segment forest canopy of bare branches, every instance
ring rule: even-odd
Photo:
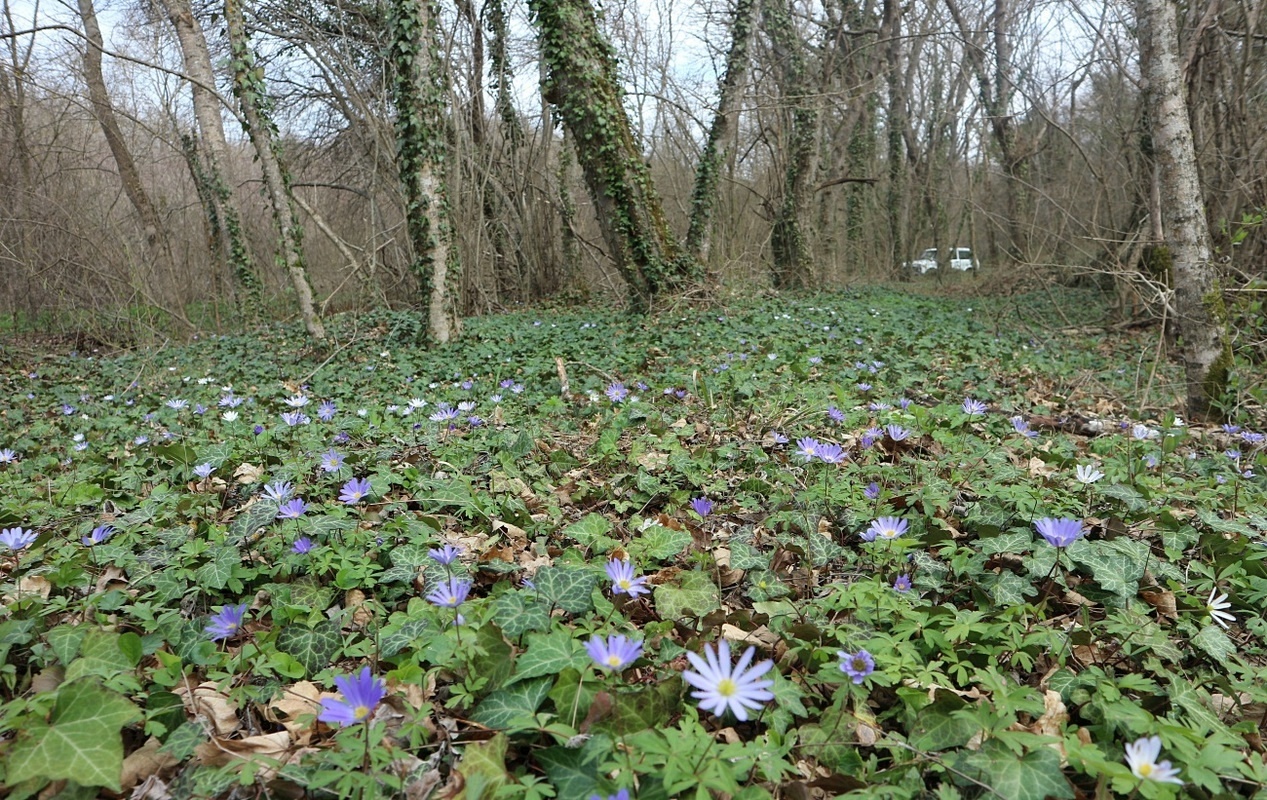
[[[1153,254],[1167,234],[1133,5],[1062,1],[1032,6],[1012,0],[772,0],[725,3],[471,0],[295,3],[267,0],[189,5],[188,0],[61,4],[5,0],[0,31],[0,314],[16,328],[100,328],[117,338],[224,328],[298,314],[311,324],[337,310],[443,304],[450,319],[546,298],[585,298],[841,285],[912,277],[907,265],[929,247],[940,251],[942,280],[950,247],[970,247],[990,284],[1093,281],[1118,293],[1124,315],[1164,316],[1170,303],[1167,269]],[[1258,228],[1267,199],[1266,23],[1262,0],[1180,3],[1174,40],[1215,264],[1224,290],[1255,289],[1267,252]],[[562,17],[596,22],[594,49],[581,54],[579,33],[551,37]],[[433,246],[448,268],[435,297]],[[596,80],[567,82],[568,63]]]

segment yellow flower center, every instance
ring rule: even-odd
[[[610,666],[615,667],[620,666],[622,660],[619,656],[614,654],[610,654],[607,658],[607,662]]]
[[[363,705],[359,705],[354,708],[353,713],[354,717],[358,720],[362,720],[368,716],[370,712],[370,708]]]
[[[1142,763],[1137,768],[1138,773],[1142,778],[1146,778],[1150,776],[1154,769],[1154,765],[1150,763]]]
[[[736,683],[728,677],[718,682],[716,689],[717,693],[723,697],[730,697],[737,693],[738,687]]]
[[[617,582],[618,587],[624,590],[628,590],[632,585],[630,580],[626,579],[622,579]]]
[[[455,606],[459,603],[458,599],[456,595],[450,595],[448,599],[448,603]]]

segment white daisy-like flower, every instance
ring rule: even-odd
[[[690,693],[699,701],[700,708],[720,716],[729,709],[740,722],[748,719],[750,709],[759,709],[775,696],[768,690],[773,684],[773,680],[757,680],[774,666],[770,659],[751,666],[756,648],[749,646],[736,665],[732,665],[729,644],[724,638],[718,642],[715,650],[707,644],[703,647],[704,658],[688,651],[687,656],[694,669],[683,672],[683,679],[698,690]]]
[[[301,394],[298,394],[292,397],[284,399],[283,402],[288,406],[296,409],[304,407],[310,402],[310,398]]]
[[[1096,469],[1094,465],[1086,465],[1080,464],[1076,466],[1076,477],[1079,482],[1085,485],[1089,485],[1101,480],[1105,474]]]
[[[232,422],[239,420],[239,413],[235,410],[229,410],[224,412],[221,414],[223,421]]]
[[[1170,761],[1157,761],[1161,751],[1161,739],[1157,735],[1140,739],[1125,746],[1125,759],[1133,774],[1138,778],[1163,783],[1182,785],[1183,781],[1178,776],[1179,770],[1171,765]]]
[[[1226,630],[1229,622],[1235,622],[1235,616],[1224,609],[1231,608],[1227,593],[1220,594],[1216,598],[1217,587],[1212,589],[1210,595],[1205,604],[1205,612],[1210,615],[1214,622]]]

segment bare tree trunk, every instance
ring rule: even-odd
[[[395,0],[392,62],[396,71],[395,95],[399,174],[407,195],[406,219],[414,251],[414,270],[428,304],[428,336],[433,342],[446,343],[460,334],[460,321],[455,300],[460,294],[461,274],[453,244],[441,167],[445,148],[441,105],[443,100],[436,43],[436,10],[430,0]]]
[[[230,45],[234,87],[244,122],[261,168],[266,191],[280,238],[279,244],[285,266],[298,300],[301,316],[308,334],[317,341],[325,340],[324,327],[315,307],[302,252],[302,229],[290,197],[290,187],[281,163],[273,122],[268,114],[266,88],[262,79],[262,71],[256,69],[254,53],[249,44],[240,0],[225,0],[225,22]]]
[[[141,221],[150,257],[161,270],[174,270],[174,262],[161,220],[142,183],[138,169],[125,141],[113,109],[104,80],[102,66],[103,39],[92,0],[78,0],[78,11],[84,27],[86,41],[83,64],[93,114],[101,128],[119,172],[124,192]]]
[[[543,62],[548,70],[544,89],[576,143],[576,152],[609,253],[629,288],[631,303],[635,310],[646,310],[655,296],[677,285],[694,271],[687,258],[680,257],[641,151],[636,142],[622,102],[622,91],[612,46],[599,32],[594,8],[588,0],[529,0],[529,5],[540,39]]]
[[[1211,245],[1197,169],[1195,150],[1177,57],[1177,36],[1174,8],[1169,0],[1136,0],[1142,71],[1151,101],[1153,147],[1157,163],[1163,218],[1171,265],[1170,284],[1174,289],[1177,331],[1182,340],[1180,351],[1185,365],[1187,412],[1194,418],[1218,417],[1218,405],[1227,389],[1232,366],[1231,344],[1226,331],[1226,313],[1217,276],[1211,261]]]
[[[711,242],[713,211],[716,205],[721,166],[724,160],[722,144],[729,136],[734,123],[735,108],[748,65],[753,16],[757,0],[737,0],[731,22],[731,40],[719,89],[718,105],[696,171],[689,226],[685,241],[685,248],[700,266],[707,262]]]
[[[886,111],[887,152],[889,180],[886,201],[891,246],[890,269],[897,270],[899,264],[909,261],[905,240],[905,192],[906,158],[903,135],[908,123],[906,109],[907,95],[903,81],[903,41],[901,37],[902,6],[899,0],[884,0],[883,5],[881,38],[886,40],[886,83],[888,90],[888,107]]]
[[[222,99],[214,89],[216,80],[208,47],[202,27],[193,12],[190,0],[158,0],[172,25],[181,51],[184,71],[190,78],[193,106],[198,127],[203,176],[214,237],[222,243],[220,256],[225,260],[239,286],[246,291],[256,305],[260,304],[260,282],[241,227],[241,212],[232,192],[233,181],[232,161],[224,131],[222,113]]]
[[[817,101],[810,96],[810,86],[801,42],[792,23],[791,4],[786,0],[772,0],[763,6],[763,23],[769,33],[776,61],[783,65],[782,94],[790,106],[791,120],[786,170],[783,181],[781,202],[776,211],[771,240],[773,261],[773,284],[780,289],[802,289],[811,284],[810,250],[804,226],[816,165],[818,116]]]

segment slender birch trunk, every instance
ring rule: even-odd
[[[324,327],[315,307],[312,292],[302,254],[302,229],[290,197],[290,187],[281,164],[275,130],[268,113],[266,92],[260,71],[256,66],[254,53],[249,44],[240,0],[225,0],[225,20],[230,46],[234,88],[244,123],[261,167],[265,188],[280,238],[281,255],[298,300],[301,316],[308,334],[317,342],[325,339]]]
[[[1170,0],[1136,0],[1142,72],[1147,85],[1163,220],[1170,257],[1170,284],[1173,288],[1177,331],[1181,340],[1180,351],[1185,367],[1187,411],[1192,418],[1208,418],[1218,416],[1217,406],[1227,389],[1233,359],[1226,327],[1226,312],[1211,255],[1211,245],[1186,102],[1177,55],[1177,34],[1174,8]]]

